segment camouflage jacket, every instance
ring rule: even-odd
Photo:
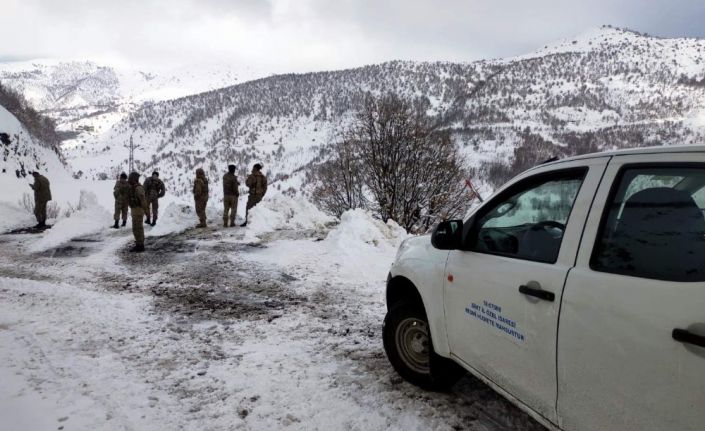
[[[239,196],[239,188],[240,184],[237,178],[237,176],[228,172],[223,177],[223,192],[224,196]]]
[[[163,197],[165,194],[165,186],[162,180],[158,178],[149,177],[144,180],[144,186],[146,197],[150,200],[152,200]]]
[[[193,192],[195,200],[207,200],[209,195],[208,179],[204,176],[197,176],[194,182]]]
[[[267,178],[260,172],[256,172],[251,174],[247,177],[246,184],[249,189],[249,194],[262,197],[266,194],[267,188]]]
[[[139,184],[129,187],[128,201],[130,208],[142,208],[145,212],[148,211],[148,203],[143,186]]]
[[[113,192],[114,197],[116,202],[122,204],[128,203],[130,191],[130,186],[126,180],[118,180],[115,184]]]
[[[51,201],[52,199],[49,180],[45,176],[39,175],[35,178],[35,182],[32,186],[34,193],[35,201],[44,202]]]

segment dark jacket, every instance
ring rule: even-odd
[[[116,182],[114,187],[113,194],[116,202],[120,204],[127,204],[129,199],[130,187],[126,179],[121,179]]]
[[[262,197],[266,194],[267,188],[267,178],[260,172],[253,172],[247,177],[246,184],[249,189],[249,194],[255,196]]]
[[[193,192],[195,200],[207,200],[209,195],[208,179],[205,176],[204,170],[200,168],[196,170],[196,178],[194,182]]]
[[[144,182],[144,188],[146,196],[150,201],[159,198],[163,197],[165,194],[165,185],[161,179],[152,177],[148,177]]]
[[[240,184],[237,178],[237,176],[228,172],[223,177],[223,192],[224,196],[239,196],[239,188]]]
[[[31,186],[34,192],[35,201],[40,202],[47,202],[52,200],[49,180],[45,177],[41,175],[37,175],[35,178],[35,182]]]

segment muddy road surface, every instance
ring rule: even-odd
[[[243,241],[243,229],[228,230],[207,228],[148,238],[147,253],[129,254],[130,238],[125,229],[79,238],[40,253],[27,253],[25,247],[33,233],[0,234],[0,333],[2,374],[12,376],[12,383],[2,395],[17,404],[31,403],[59,429],[169,429],[200,430],[259,429],[369,429],[510,430],[539,431],[543,428],[476,379],[467,376],[448,394],[425,392],[399,379],[382,352],[381,332],[384,313],[383,280],[360,287],[352,279],[336,278],[334,266],[321,269],[316,255],[300,256],[294,263],[263,258],[285,243],[298,253],[310,253],[325,236],[325,232],[274,232],[255,242]]]

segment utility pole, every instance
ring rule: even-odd
[[[129,154],[128,163],[129,173],[134,172],[134,151],[142,148],[139,146],[135,146],[133,141],[133,137],[131,136],[130,135],[129,144],[124,146],[129,149]]]

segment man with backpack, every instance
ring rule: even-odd
[[[236,166],[232,164],[228,166],[228,172],[223,175],[223,202],[224,206],[223,221],[223,226],[228,228],[228,220],[230,228],[235,226],[235,220],[237,212],[237,207],[239,195],[239,186],[240,184],[235,174]]]
[[[261,164],[258,163],[253,166],[252,173],[246,178],[246,184],[249,189],[249,193],[246,208],[245,222],[241,226],[245,226],[247,225],[249,209],[250,209],[257,205],[262,199],[266,193],[267,189],[267,177],[261,172],[262,168]]]
[[[154,171],[151,177],[147,178],[144,183],[144,188],[148,203],[148,209],[146,213],[146,223],[154,226],[156,223],[158,215],[158,211],[159,205],[158,200],[165,195],[165,186],[162,180],[159,179],[159,172]]]
[[[135,240],[135,246],[129,251],[134,252],[141,252],[145,251],[144,242],[144,228],[143,224],[145,213],[149,210],[148,201],[143,187],[139,182],[140,175],[136,172],[132,172],[128,178],[129,189],[128,198],[129,205],[132,218],[132,229]]]

